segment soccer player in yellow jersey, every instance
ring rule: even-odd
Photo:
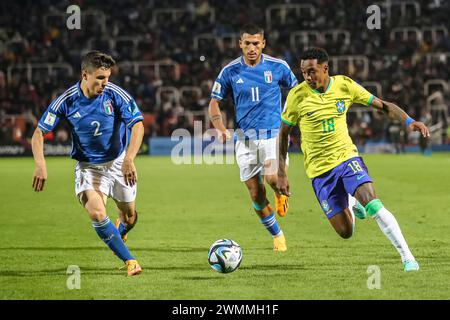
[[[349,135],[346,120],[346,114],[350,106],[355,103],[373,107],[384,112],[388,117],[402,121],[413,131],[420,131],[425,138],[429,137],[429,130],[423,123],[413,120],[395,104],[379,99],[348,77],[341,75],[329,76],[328,56],[325,50],[318,48],[305,50],[301,58],[301,71],[305,80],[290,91],[282,117],[282,122],[279,138],[280,147],[279,154],[278,186],[280,194],[289,195],[289,184],[284,169],[284,163],[287,151],[287,140],[292,127],[298,125],[301,132],[301,147],[304,154],[304,165],[308,176],[311,180],[317,198],[324,212],[332,226],[341,237],[346,239],[352,237],[354,222],[348,200],[348,194],[354,196],[364,208],[362,219],[366,213],[376,221],[382,231],[401,255],[404,271],[418,271],[419,265],[410,251],[394,215],[387,210],[376,196],[371,178],[365,165]]]

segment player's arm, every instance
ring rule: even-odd
[[[122,172],[124,176],[125,182],[127,185],[132,186],[137,183],[137,172],[136,168],[134,164],[134,160],[141,146],[144,134],[144,127],[142,121],[137,121],[139,122],[134,123],[131,129],[131,135],[129,144],[127,149],[122,167]]]
[[[230,139],[231,137],[230,133],[228,131],[223,122],[221,111],[219,106],[220,102],[220,101],[214,98],[211,98],[211,100],[209,104],[209,108],[208,110],[210,119],[214,127],[214,128],[218,130],[220,134],[219,139],[220,137],[221,141],[226,141]]]
[[[32,185],[33,189],[37,192],[43,191],[44,185],[47,178],[47,172],[46,163],[44,155],[44,135],[41,129],[36,128],[33,134],[31,141],[32,151],[35,163],[35,167],[33,175],[33,181]]]
[[[289,188],[289,184],[285,168],[286,168],[286,160],[288,148],[288,138],[292,129],[292,126],[284,122],[282,122],[278,137],[279,151],[279,156],[278,179],[277,181],[278,193],[283,195],[290,196]]]
[[[425,138],[430,136],[429,130],[424,123],[416,121],[410,117],[408,114],[395,104],[387,101],[382,100],[376,97],[374,97],[371,103],[371,106],[381,111],[391,119],[398,120],[403,122],[413,131],[420,131]]]

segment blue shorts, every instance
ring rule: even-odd
[[[354,195],[357,188],[361,185],[368,182],[373,182],[368,173],[368,170],[361,157],[355,157],[346,161],[329,171],[319,176],[312,179],[312,184],[317,198],[324,212],[328,219],[348,208],[348,194]]]

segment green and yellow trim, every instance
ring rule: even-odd
[[[374,98],[374,94],[373,96],[372,94],[368,101],[367,106],[370,106],[372,103]]]
[[[288,125],[292,126],[296,126],[296,124],[289,121],[283,118],[282,119],[281,118],[282,122]]]
[[[331,86],[333,81],[332,77],[328,78],[330,79],[329,83],[325,91],[323,92],[317,91],[319,90],[313,89],[311,88],[312,91],[318,94],[323,94],[327,92]]]

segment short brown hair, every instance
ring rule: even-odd
[[[109,55],[95,50],[96,51],[91,51],[86,54],[82,59],[81,64],[81,70],[92,71],[103,67],[104,68],[109,69],[113,67],[116,63],[114,59]]]

